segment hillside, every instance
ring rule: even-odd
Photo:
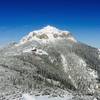
[[[69,31],[63,31],[51,26],[47,26],[42,29],[30,32],[30,33],[22,38],[19,43],[14,43],[0,49],[0,100],[21,100],[22,96],[24,93],[28,93],[32,95],[46,95],[59,96],[63,97],[64,95],[68,96],[70,93],[70,95],[75,98],[71,100],[94,100],[94,98],[100,99],[99,95],[100,85],[100,53],[99,49],[92,47],[82,43],[75,39]]]

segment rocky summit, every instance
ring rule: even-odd
[[[19,43],[12,43],[0,49],[0,100],[23,100],[23,94],[27,93],[31,95],[33,95],[39,98],[40,95],[47,96],[54,98],[56,97],[60,97],[60,98],[56,100],[100,100],[100,49],[89,46],[80,42],[72,36],[72,34],[68,31],[64,30],[64,31],[51,26],[47,26],[42,29],[33,31],[31,32],[20,40]],[[38,100],[43,100],[41,99],[35,99]],[[70,98],[65,98],[65,96]]]

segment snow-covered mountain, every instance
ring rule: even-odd
[[[3,96],[6,100],[13,100],[14,95],[19,96],[16,99],[22,95],[22,94],[27,93],[35,95],[39,95],[60,96],[66,96],[70,95],[75,98],[71,100],[79,100],[79,98],[83,100],[94,100],[94,97],[99,99],[100,79],[100,68],[99,49],[95,48],[79,42],[75,39],[69,31],[64,31],[51,26],[47,26],[42,29],[30,32],[29,34],[25,36],[16,44],[14,43],[7,46],[1,49],[0,50],[0,99],[2,100]],[[89,96],[87,95],[91,95],[91,97]],[[80,96],[81,93],[81,98]],[[93,95],[96,94],[95,96]],[[77,96],[74,95],[79,95]],[[9,98],[11,95],[10,99]],[[87,99],[84,98],[89,98]]]
[[[53,42],[60,39],[68,39],[74,42],[77,42],[73,36],[72,37],[69,31],[63,31],[56,28],[48,25],[49,26],[47,26],[42,29],[30,32],[29,34],[21,39],[20,44],[21,44],[25,43],[29,41],[35,40],[46,43],[51,42]]]

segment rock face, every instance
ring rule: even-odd
[[[67,89],[76,93],[89,94],[94,94],[98,89],[99,91],[100,70],[100,59],[99,50],[97,49],[81,43],[76,40],[71,34],[71,33],[67,31],[63,31],[51,26],[48,26],[44,28],[43,29],[31,32],[26,36],[22,38],[18,44],[13,44],[1,49],[0,52],[0,92],[4,93],[5,94],[6,92],[9,93],[9,91],[17,91],[21,92],[22,91],[26,91],[30,90],[33,91],[33,89],[38,89],[42,92],[47,88],[59,88],[63,90]]]

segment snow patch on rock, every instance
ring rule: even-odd
[[[23,50],[23,53],[27,53],[32,52],[32,49],[31,48]]]
[[[31,48],[23,50],[23,53],[33,53],[37,55],[47,55],[49,54],[45,51],[41,49],[38,49],[34,47],[32,48]]]
[[[67,39],[72,41],[77,42],[75,38],[73,37],[68,37]]]
[[[38,55],[47,55],[49,54],[45,51],[41,49],[37,49],[37,51],[35,53]]]

